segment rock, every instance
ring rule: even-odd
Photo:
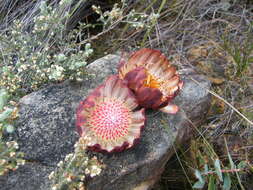
[[[14,172],[10,172],[9,175],[1,176],[0,179],[0,189],[3,190],[13,190],[11,189],[20,190],[44,190],[48,188],[48,177],[49,173],[54,170],[54,167],[48,167],[39,163],[31,163],[27,162],[24,166],[20,166],[19,169]]]
[[[80,101],[85,98],[90,91],[104,80],[109,75],[115,73],[119,61],[119,57],[114,55],[109,55],[90,64],[88,68],[91,74],[81,83],[74,83],[67,81],[61,84],[52,85],[23,97],[20,101],[20,117],[17,123],[17,127],[16,134],[13,138],[18,141],[20,148],[25,154],[27,160],[33,161],[31,166],[30,162],[16,171],[10,173],[7,177],[1,178],[0,185],[2,187],[8,186],[10,190],[16,190],[20,189],[18,183],[27,184],[21,189],[49,189],[49,182],[45,177],[65,155],[73,151],[73,146],[78,137],[75,128],[75,111]],[[149,189],[157,180],[162,172],[167,161],[174,153],[174,145],[183,144],[191,137],[193,124],[197,125],[204,120],[210,102],[210,98],[206,89],[210,89],[210,83],[202,76],[190,72],[182,75],[185,84],[183,89],[174,101],[180,106],[180,111],[174,115],[169,115],[156,111],[147,111],[147,122],[141,137],[140,143],[131,149],[120,153],[106,154],[96,153],[99,159],[102,159],[106,167],[102,172],[100,176],[93,178],[87,183],[88,190],[142,190]],[[36,170],[36,176],[30,177]],[[197,80],[199,84],[195,83],[192,79]],[[37,187],[33,186],[36,181]]]

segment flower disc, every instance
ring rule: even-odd
[[[77,110],[77,129],[80,136],[84,136],[89,137],[90,140],[88,145],[90,149],[97,151],[104,151],[108,152],[119,151],[132,147],[140,136],[141,130],[143,128],[145,120],[144,109],[139,110],[135,110],[138,106],[137,101],[132,93],[119,77],[115,75],[108,78],[105,83],[95,89],[85,100],[81,102]]]
[[[128,134],[128,128],[130,125],[131,114],[129,109],[120,102],[112,99],[102,103],[95,108],[89,120],[90,126],[92,126],[91,130],[103,139],[106,140],[114,140],[124,136]]]

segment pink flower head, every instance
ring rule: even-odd
[[[178,107],[170,102],[177,94],[182,87],[183,83],[180,78],[176,71],[176,68],[170,64],[166,57],[158,50],[148,49],[145,48],[140,50],[133,53],[127,61],[120,65],[119,71],[119,75],[121,79],[125,80],[129,88],[133,90],[137,98],[138,102],[142,107],[146,108],[159,109],[162,111],[169,113],[175,113],[178,111]]]
[[[81,102],[77,110],[77,119],[76,123],[78,132],[80,136],[84,135],[90,137],[91,140],[89,142],[88,147],[93,150],[98,151],[103,151],[110,152],[121,151],[129,148],[133,146],[137,141],[140,137],[141,130],[144,126],[145,120],[144,109],[136,110],[138,106],[137,100],[131,91],[116,74],[108,78],[105,83],[96,88],[85,100]]]

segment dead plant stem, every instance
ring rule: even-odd
[[[223,98],[214,92],[205,88],[197,81],[191,77],[191,81],[192,80],[203,88],[209,92],[209,93],[218,98],[224,102],[226,104],[232,109],[245,120],[251,125],[253,126],[253,122],[250,120],[245,116],[238,110],[236,108]]]

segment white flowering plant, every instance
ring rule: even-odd
[[[93,51],[89,43],[78,45],[76,42],[82,35],[80,31],[87,26],[85,25],[80,25],[80,28],[70,31],[69,33],[65,32],[66,26],[66,20],[72,15],[69,8],[71,5],[71,1],[62,0],[59,7],[53,8],[42,1],[39,8],[40,12],[36,15],[28,27],[24,20],[17,20],[7,29],[0,33],[0,73],[1,77],[0,82],[0,87],[4,87],[11,93],[15,93],[22,92],[26,93],[35,90],[41,85],[49,82],[60,81],[67,79],[76,80],[74,79],[80,80],[85,74],[85,67],[89,58]]]
[[[124,1],[122,1],[120,5],[116,3],[114,4],[113,8],[109,11],[105,11],[103,12],[100,6],[97,6],[93,5],[92,8],[94,12],[100,16],[98,20],[99,21],[103,23],[104,30],[105,29],[107,29],[113,26],[118,23],[123,23],[127,24],[135,29],[150,29],[152,26],[154,22],[156,22],[159,17],[159,13],[152,13],[148,14],[143,11],[137,11],[134,9],[129,10],[131,11],[126,11],[128,6],[128,4]]]
[[[3,137],[3,133],[5,132],[9,133],[13,132],[14,128],[12,124],[11,125],[11,121],[17,117],[17,107],[16,107],[14,102],[8,102],[8,94],[5,89],[0,89],[0,176],[5,174],[6,173],[10,170],[15,170],[17,169],[19,165],[23,165],[25,162],[22,157],[23,157],[23,154],[19,152],[15,152],[18,150],[18,146],[17,142],[13,141],[4,142]]]
[[[57,166],[57,169],[52,172],[51,173],[48,177],[52,181],[52,185],[51,189],[53,190],[70,189],[75,189],[84,190],[86,189],[85,184],[87,178],[89,177],[93,177],[98,176],[101,172],[104,165],[101,164],[96,157],[90,158],[89,157],[87,153],[87,144],[89,141],[88,137],[81,137],[77,143],[75,145],[75,149],[74,153],[67,154],[64,161],[60,161]]]

